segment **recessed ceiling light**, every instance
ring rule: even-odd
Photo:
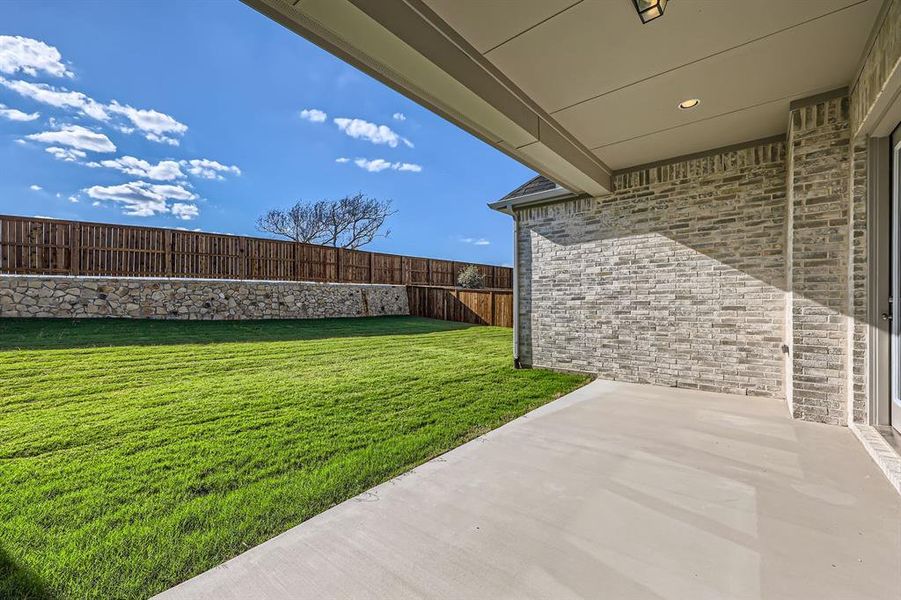
[[[696,107],[700,104],[700,100],[696,98],[690,98],[692,99],[687,99],[679,103],[678,108],[685,110],[691,109]]]

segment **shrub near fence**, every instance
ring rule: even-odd
[[[459,272],[471,263],[345,249],[279,240],[158,228],[5,216],[0,216],[0,273],[39,275],[65,275],[273,280],[454,286]],[[477,264],[485,279],[486,288],[512,289],[512,269],[505,267]]]

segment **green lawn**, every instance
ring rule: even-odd
[[[511,330],[405,317],[311,321],[219,322],[0,320],[0,598],[144,598],[203,571],[336,504],[583,384],[584,377],[537,370],[514,370],[511,366]]]

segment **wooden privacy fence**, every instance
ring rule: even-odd
[[[25,274],[273,280],[454,286],[460,271],[471,263],[345,249],[279,240],[158,228],[18,217],[0,215],[0,273]],[[476,264],[485,279],[486,287],[512,289],[512,270],[506,267]]]
[[[416,316],[484,325],[493,325],[513,328],[513,295],[511,290],[485,289],[470,289],[439,287],[407,286],[410,315]]]

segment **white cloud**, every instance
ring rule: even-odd
[[[160,184],[151,184],[144,181],[134,181],[126,184],[107,186],[94,186],[82,190],[90,197],[98,201],[112,201],[122,205],[124,214],[131,216],[139,216],[143,217],[173,212],[174,204],[170,206],[168,200],[187,201],[196,201],[197,196],[180,185]],[[180,207],[178,217],[182,218],[192,210]]]
[[[323,111],[316,109],[302,109],[299,114],[302,119],[307,120],[314,123],[319,123],[324,122],[327,118],[327,114]]]
[[[98,207],[102,206],[102,203],[99,201],[96,201],[92,202],[92,204],[93,207]]]
[[[41,191],[43,188],[40,186],[36,184],[33,184],[29,186],[29,189],[33,191]]]
[[[62,61],[62,57],[58,49],[43,42],[34,39],[18,36],[0,35],[0,72],[11,74],[21,72],[31,76],[37,76],[40,71],[57,77],[62,76],[72,77],[73,73],[66,68]]]
[[[19,121],[26,122],[36,120],[41,115],[38,113],[28,113],[15,109],[7,108],[5,104],[0,104],[0,117],[13,121]]]
[[[464,238],[460,238],[459,241],[469,244],[480,246],[485,246],[490,245],[490,241],[484,238],[477,238],[468,237]]]
[[[185,177],[178,162],[170,160],[163,160],[154,165],[147,161],[131,156],[124,156],[119,158],[89,163],[89,167],[104,167],[114,169],[129,175],[161,181],[171,181]]]
[[[222,174],[232,174],[240,176],[241,172],[240,168],[234,165],[225,165],[214,160],[206,159],[194,159],[190,160],[185,160],[181,161],[181,165],[187,168],[188,172],[192,175],[206,179],[223,179]]]
[[[86,163],[86,167],[99,168],[104,167],[114,169],[133,176],[161,181],[173,181],[186,178],[186,173],[181,169],[185,168],[188,174],[205,179],[224,179],[221,173],[241,175],[241,171],[239,167],[232,165],[225,165],[211,159],[171,160],[162,160],[156,164],[131,156],[125,156],[118,158]]]
[[[363,158],[358,158],[353,161],[359,167],[370,172],[380,172],[389,169],[408,172],[422,172],[422,167],[418,164],[402,162],[391,162],[380,158],[371,160]]]
[[[68,198],[68,200],[72,203],[79,203],[79,199],[74,195],[70,195]]]
[[[159,135],[154,133],[145,133],[145,139],[155,142],[160,143],[164,143],[173,146],[180,146],[180,141],[179,139],[163,135]],[[128,133],[134,132],[134,128],[122,128],[125,129],[129,129]]]
[[[73,162],[86,157],[86,152],[73,148],[65,148],[54,146],[51,146],[44,149],[56,158],[68,162]]]
[[[344,164],[342,163],[347,163],[351,160],[349,158],[345,157],[340,157],[334,160],[336,161],[334,162]]]
[[[173,203],[171,209],[173,215],[182,220],[191,220],[199,215],[199,209],[195,204]]]
[[[341,131],[352,138],[365,140],[375,144],[386,144],[390,147],[395,148],[399,143],[403,143],[409,147],[413,147],[412,142],[400,136],[390,128],[384,125],[379,125],[359,119],[339,118],[335,118],[333,121]]]
[[[402,113],[401,112],[397,112],[392,115],[394,119],[401,122],[406,120],[406,116]]]
[[[26,97],[42,103],[59,108],[69,108],[74,109],[94,119],[105,122],[109,120],[109,114],[104,106],[82,93],[52,86],[44,83],[33,83],[20,80],[9,80],[0,76],[0,84]]]
[[[98,152],[114,152],[117,148],[105,134],[95,132],[84,127],[76,125],[67,125],[62,127],[57,131],[49,131],[26,136],[27,139],[49,144],[57,144],[83,150]]]
[[[189,127],[170,116],[152,109],[137,109],[127,105],[122,105],[114,100],[106,107],[110,113],[124,116],[151,141],[166,143],[177,146],[180,141],[171,135],[182,136]]]
[[[390,162],[380,158],[378,159],[370,160],[363,158],[359,158],[354,161],[357,166],[369,172],[379,172],[391,168],[391,164]]]
[[[113,116],[118,116],[128,121],[133,126],[112,125],[124,133],[130,133],[139,130],[147,140],[179,146],[179,138],[188,130],[187,126],[168,115],[152,109],[138,109],[128,105],[123,105],[114,100],[109,104],[102,104],[80,92],[59,88],[43,83],[35,83],[19,80],[10,80],[0,76],[0,84],[30,99],[58,108],[72,109],[101,122],[109,122]]]

